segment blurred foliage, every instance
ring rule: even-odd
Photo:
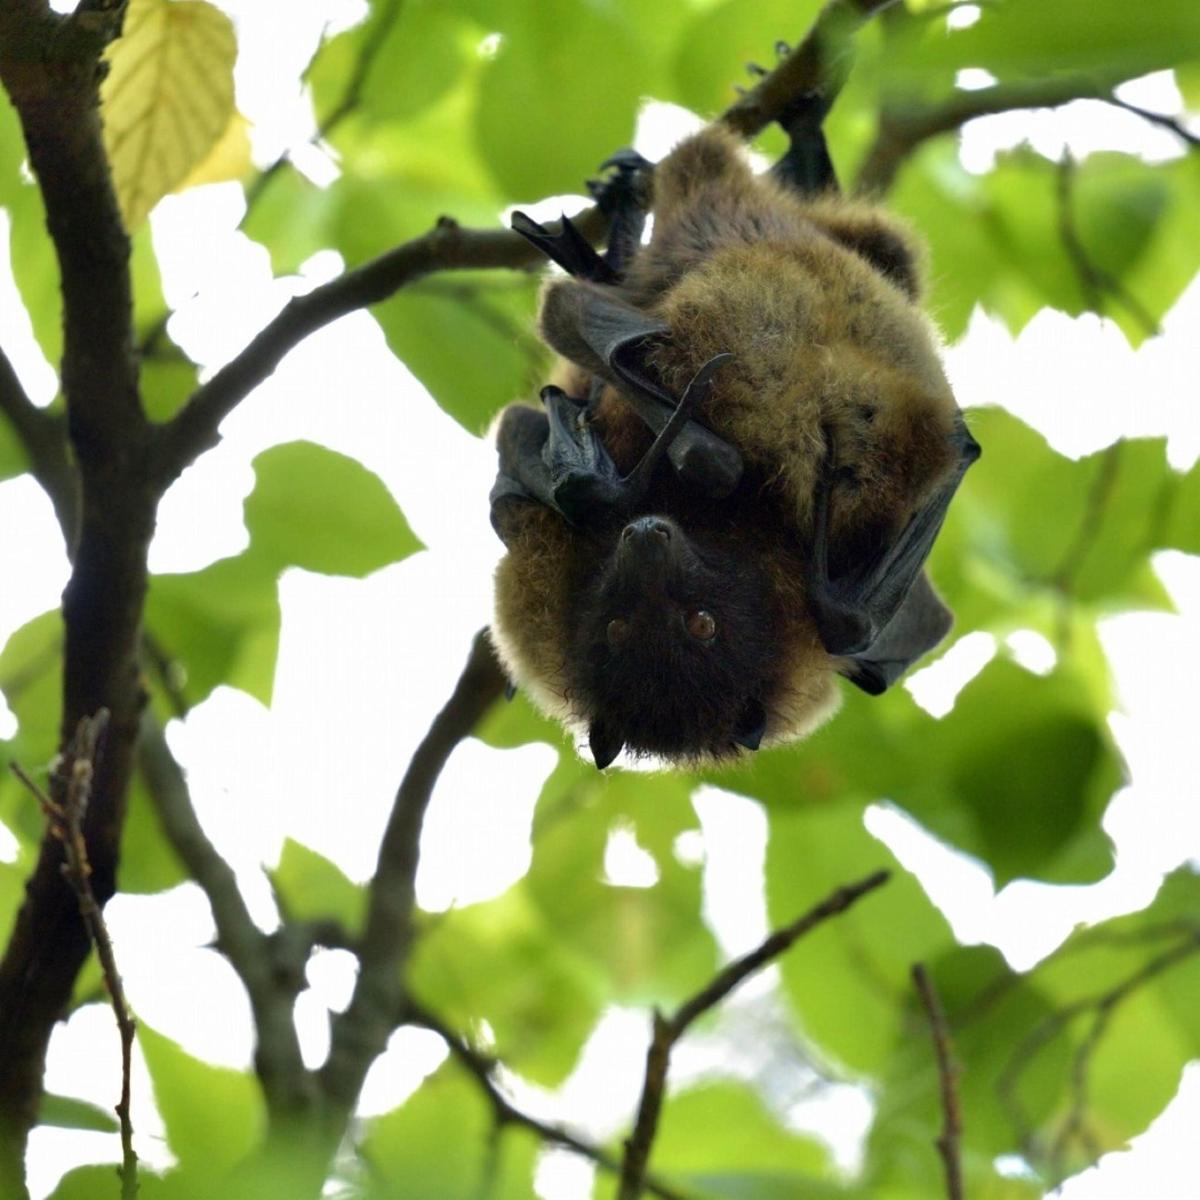
[[[769,817],[765,891],[772,924],[786,923],[841,884],[888,864],[888,888],[803,941],[781,961],[781,993],[791,1021],[784,1047],[870,1088],[876,1104],[860,1171],[849,1179],[817,1140],[796,1131],[779,1099],[749,1080],[708,1079],[669,1098],[652,1166],[688,1197],[919,1200],[942,1194],[937,1073],[908,972],[916,959],[928,963],[953,1026],[960,1060],[967,1192],[975,1200],[1023,1200],[1141,1132],[1171,1098],[1184,1063],[1200,1054],[1200,881],[1180,870],[1145,910],[1077,933],[1036,969],[1018,974],[991,948],[961,946],[919,884],[863,827],[865,805],[886,798],[939,838],[985,864],[994,879],[1092,883],[1112,869],[1111,847],[1099,821],[1124,772],[1106,723],[1114,702],[1095,621],[1118,610],[1168,607],[1149,556],[1160,547],[1200,553],[1200,469],[1173,471],[1161,440],[1125,441],[1073,462],[1005,411],[969,416],[985,452],[954,503],[931,566],[963,632],[1036,630],[1056,645],[1055,669],[1037,676],[999,652],[936,720],[899,688],[880,701],[849,693],[839,716],[800,747],[762,752],[750,765],[702,775],[597,774],[523,698],[490,714],[480,735],[497,748],[549,741],[560,757],[538,800],[530,871],[499,899],[423,918],[409,973],[414,996],[455,1030],[485,1034],[505,1068],[545,1088],[562,1084],[609,1005],[676,1006],[710,979],[719,955],[702,907],[701,866],[679,849],[699,828],[690,797],[705,782],[755,799]],[[819,8],[817,1],[374,0],[364,21],[322,43],[306,75],[319,127],[339,172],[321,188],[288,163],[250,179],[244,229],[285,273],[323,249],[355,267],[449,215],[465,225],[496,227],[506,206],[580,190],[599,162],[632,139],[638,107],[650,97],[711,115],[729,103],[750,59],[770,65],[776,40],[799,41]],[[1157,163],[1106,151],[1067,167],[1024,145],[971,174],[949,133],[929,140],[903,163],[890,200],[930,242],[929,310],[953,339],[978,305],[1018,332],[1043,308],[1103,312],[1138,345],[1200,270],[1200,152]],[[270,701],[279,632],[278,577],[288,566],[360,577],[419,548],[382,482],[356,464],[319,446],[295,442],[261,454],[246,511],[247,549],[195,572],[154,576],[146,613],[149,693],[161,719],[184,712],[224,684]],[[985,69],[1000,87],[1076,75],[1092,89],[1170,67],[1189,106],[1200,106],[1200,7],[1192,0],[1003,0],[963,29],[947,25],[948,5],[913,2],[860,32],[857,64],[828,122],[833,154],[844,179],[864,160],[883,111],[908,114],[946,102],[960,69]],[[104,91],[109,144],[124,211],[132,227],[170,189],[249,175],[245,122],[233,107],[234,28],[203,0],[134,0]],[[453,417],[478,433],[504,404],[543,382],[549,359],[531,334],[536,277],[478,271],[427,279],[374,309],[391,348]],[[540,1143],[524,1128],[494,1125],[478,1081],[448,1060],[397,1109],[366,1123],[341,1183],[346,1195],[427,1200],[530,1197]],[[176,1168],[141,1180],[146,1198],[231,1194],[229,1177],[257,1147],[264,1111],[254,1077],[203,1063],[143,1025],[139,1035]],[[52,364],[61,356],[58,272],[13,112],[0,100],[0,193],[14,277],[39,347]],[[57,612],[18,629],[0,653],[0,685],[18,726],[0,752],[44,777],[56,747],[61,635]],[[176,412],[196,383],[196,368],[170,340],[154,248],[144,227],[135,234],[133,264],[146,410],[159,421]],[[366,892],[315,849],[288,842],[269,877],[281,914],[361,930]],[[125,833],[121,887],[154,893],[184,878],[138,780]],[[0,926],[11,922],[42,831],[42,815],[6,772],[0,780],[0,818],[18,843],[13,862],[0,862]],[[605,851],[616,830],[633,837],[655,866],[653,887],[619,887],[605,881]],[[109,1115],[70,1097],[48,1096],[43,1123],[111,1131]],[[56,1198],[118,1196],[108,1165],[71,1171]],[[0,418],[0,480],[26,470],[25,452]],[[1024,1159],[1026,1175],[999,1172],[1000,1157]],[[758,148],[776,153],[781,135],[765,131]],[[598,1173],[597,1196],[613,1196],[612,1176]],[[79,1000],[97,998],[92,968]]]

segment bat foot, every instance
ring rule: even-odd
[[[654,166],[633,148],[623,148],[611,156],[600,165],[599,170],[612,172],[607,177],[585,181],[587,189],[602,211],[610,216],[621,210],[635,207],[644,211],[648,199],[647,184],[649,173]]]
[[[781,39],[776,41],[774,45],[774,49],[777,57],[781,59],[788,57],[792,51],[792,47],[788,42]]]

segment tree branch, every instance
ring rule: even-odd
[[[959,1070],[954,1058],[951,1038],[945,1014],[933,984],[924,966],[918,963],[912,967],[913,980],[928,1016],[936,1054],[944,1123],[942,1132],[936,1140],[936,1145],[944,1163],[946,1179],[946,1192],[948,1200],[964,1200],[960,1145],[962,1125],[956,1082]]]
[[[560,1125],[544,1122],[515,1108],[499,1087],[494,1077],[496,1063],[471,1045],[467,1039],[451,1030],[435,1016],[410,999],[404,1002],[404,1022],[427,1029],[439,1036],[459,1062],[477,1082],[491,1106],[497,1126],[514,1125],[528,1130],[545,1142],[568,1149],[612,1173],[620,1173],[621,1161],[602,1148],[572,1133]],[[684,1200],[684,1195],[660,1180],[647,1176],[644,1183],[645,1190],[663,1200]]]
[[[79,505],[79,479],[68,455],[65,420],[35,406],[23,388],[9,359],[0,348],[0,411],[6,418],[28,456],[31,473],[52,501],[69,554],[73,549],[78,527]]]
[[[831,102],[841,90],[849,73],[853,58],[852,35],[872,16],[894,4],[897,0],[829,0],[822,9],[812,27],[797,47],[785,56],[778,66],[717,118],[745,138],[753,137],[778,117],[791,102],[803,95],[820,92]]]
[[[10,764],[14,773],[38,800],[48,820],[49,833],[64,845],[65,863],[63,873],[76,898],[81,915],[96,951],[120,1035],[122,1063],[120,1097],[115,1109],[119,1122],[123,1161],[119,1170],[122,1200],[137,1200],[137,1156],[133,1148],[133,1131],[130,1116],[130,1087],[132,1050],[136,1026],[127,1004],[109,932],[90,883],[91,870],[83,827],[101,742],[110,716],[103,708],[94,717],[81,719],[66,762],[52,776],[56,798],[48,797],[16,763]]]
[[[382,1052],[401,1012],[404,995],[403,970],[412,943],[416,878],[422,822],[438,776],[452,753],[502,692],[505,680],[494,656],[485,630],[476,636],[467,662],[452,695],[415,752],[399,788],[381,845],[376,872],[371,883],[365,929],[361,942],[359,975],[349,1007],[333,1019],[330,1055],[320,1074],[324,1094],[342,1120],[351,1111],[371,1062]]]
[[[890,188],[903,161],[928,139],[957,129],[974,118],[1020,109],[1055,107],[1080,98],[1106,99],[1111,88],[1111,81],[1099,81],[1093,76],[1056,76],[1045,78],[1005,82],[974,91],[959,91],[940,104],[925,106],[888,105],[881,111],[877,136],[860,169],[855,188],[858,193],[884,193]]]
[[[841,887],[791,924],[774,932],[756,949],[729,964],[704,988],[684,1004],[669,1018],[655,1011],[652,1040],[648,1050],[643,1086],[634,1128],[625,1145],[618,1200],[637,1200],[643,1190],[646,1170],[665,1095],[666,1080],[672,1048],[693,1022],[720,1002],[747,978],[787,950],[800,938],[827,920],[845,911],[864,896],[888,882],[889,872],[881,870],[854,884]]]
[[[67,746],[79,720],[105,707],[111,714],[104,758],[97,769],[84,827],[97,903],[103,906],[114,889],[119,841],[143,695],[137,661],[140,620],[147,582],[146,558],[158,495],[145,473],[148,424],[140,407],[136,359],[133,353],[128,237],[123,229],[102,142],[98,94],[101,49],[119,30],[125,4],[89,4],[67,19],[53,14],[42,0],[14,0],[0,7],[0,79],[18,114],[60,266],[64,320],[63,384],[69,433],[81,483],[77,528],[72,575],[64,595],[65,652],[61,745]],[[25,1136],[36,1117],[46,1050],[52,1027],[67,1005],[76,976],[90,946],[71,891],[61,876],[62,844],[47,836],[0,966],[0,1183],[21,1177]]]
[[[317,1094],[314,1078],[304,1066],[293,1018],[294,1002],[303,980],[303,962],[297,974],[293,956],[276,953],[282,933],[268,937],[255,923],[240,892],[234,872],[206,836],[196,816],[183,772],[171,753],[160,727],[151,715],[144,716],[138,762],[152,802],[167,839],[209,901],[217,933],[217,947],[229,961],[246,988],[251,1003],[256,1033],[255,1065],[271,1115],[286,1118],[311,1110]]]
[[[1104,97],[1106,102],[1139,117],[1148,122],[1167,129],[1193,148],[1200,148],[1200,136],[1186,127],[1180,118],[1150,110],[1121,99],[1114,95]]]

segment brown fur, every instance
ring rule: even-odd
[[[676,517],[684,528],[720,538],[724,529],[769,567],[779,609],[779,672],[766,703],[768,743],[800,737],[834,709],[836,661],[825,651],[805,610],[802,545],[811,532],[812,500],[830,436],[834,439],[842,484],[834,492],[831,533],[834,545],[879,538],[902,526],[954,466],[948,439],[958,412],[942,371],[933,330],[915,307],[920,254],[903,228],[874,206],[833,197],[804,200],[769,176],[752,175],[736,137],[717,126],[686,140],[654,170],[654,235],[610,294],[663,321],[672,332],[655,343],[651,365],[667,388],[678,396],[702,364],[721,351],[731,353],[696,419],[742,451],[747,473],[737,495],[719,503],[691,494],[664,470],[644,510]],[[543,707],[583,729],[592,715],[579,710],[563,687],[570,591],[596,550],[556,514],[532,504],[498,571],[495,638],[508,672]],[[581,350],[570,312],[586,283],[559,278],[546,285],[541,328],[548,343],[584,364],[561,360],[553,381],[573,396],[586,397],[593,375],[608,369]],[[650,442],[649,433],[610,380],[593,419],[621,471],[629,471]]]

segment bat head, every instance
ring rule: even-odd
[[[620,529],[596,576],[579,596],[571,621],[570,688],[573,703],[586,715],[591,749],[598,768],[606,767],[622,749],[677,760],[729,757],[740,747],[756,749],[767,724],[763,699],[770,691],[778,660],[772,636],[774,605],[767,579],[754,564],[714,543],[689,537],[675,520],[657,515],[639,517]]]

